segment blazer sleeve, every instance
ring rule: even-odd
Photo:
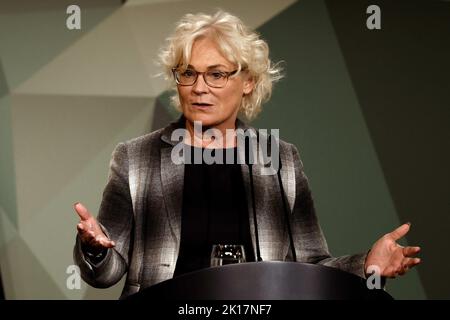
[[[354,274],[360,277],[365,278],[364,266],[367,254],[368,252],[351,255],[347,255],[339,257],[332,257],[329,252],[328,246],[316,215],[312,194],[309,186],[308,179],[303,170],[303,165],[296,147],[291,145],[295,169],[296,195],[293,212],[293,231],[294,235],[297,259],[299,261],[309,263],[314,263],[337,268]],[[288,255],[292,252],[289,248]],[[293,259],[289,255],[287,259]]]
[[[114,248],[107,249],[105,257],[99,262],[95,264],[91,262],[82,250],[80,237],[76,236],[76,241],[73,254],[75,263],[80,267],[81,275],[82,279],[92,286],[100,288],[105,288],[113,285],[118,282],[127,271],[131,249],[133,222],[133,208],[130,192],[128,174],[129,170],[128,163],[127,146],[121,142],[114,150],[110,164],[110,170],[107,184],[104,190],[102,201],[97,219],[101,227],[109,239],[113,240],[116,244]]]

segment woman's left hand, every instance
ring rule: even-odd
[[[375,266],[378,267],[380,275],[385,277],[394,278],[399,275],[403,275],[410,269],[421,262],[420,258],[414,257],[420,250],[420,247],[415,246],[413,247],[404,247],[395,242],[406,235],[410,228],[410,224],[406,223],[391,232],[386,234],[375,242],[366,259],[365,269],[369,275],[368,268],[370,272],[374,269],[368,267]]]

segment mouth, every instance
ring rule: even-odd
[[[192,106],[199,108],[207,108],[213,106],[213,104],[201,102],[194,102],[193,101]]]

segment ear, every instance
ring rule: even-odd
[[[244,81],[243,90],[243,95],[247,95],[251,93],[253,91],[255,84],[254,78],[252,76],[248,75]]]

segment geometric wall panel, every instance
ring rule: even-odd
[[[272,58],[276,61],[284,61],[286,77],[275,86],[274,95],[269,103],[264,106],[262,114],[254,121],[255,126],[262,128],[280,128],[280,136],[298,147],[313,193],[317,214],[326,237],[332,254],[336,256],[367,251],[377,239],[406,221],[400,220],[375,149],[359,103],[357,93],[350,77],[325,5],[322,1],[299,1],[258,29],[269,42]],[[424,292],[416,268],[409,275],[389,282],[389,291],[395,298],[425,298]],[[290,38],[295,34],[295,42]]]
[[[449,200],[450,160],[449,140],[450,136],[450,82],[448,78],[450,67],[450,42],[448,38],[450,31],[450,1],[378,1],[382,14],[382,29],[373,32],[361,27],[361,14],[371,2],[358,0],[341,3],[327,1],[328,10],[342,54],[387,184],[400,221],[412,221],[412,228],[407,236],[409,243],[421,245],[423,262],[418,268],[422,284],[429,299],[450,298],[450,283],[447,279],[449,259],[445,254],[450,238],[450,204]]]
[[[0,98],[0,179],[0,210],[15,228],[17,228],[17,210],[16,201],[15,166],[13,153],[12,138],[11,109],[11,100],[8,95],[6,95]]]
[[[117,143],[145,133],[151,130],[153,107],[154,101],[150,99],[137,98],[85,97],[68,97],[28,96],[15,97],[20,105],[15,112],[16,131],[14,137],[17,169],[17,181],[20,233],[23,240],[33,252],[67,297],[80,298],[83,293],[66,289],[66,269],[68,265],[73,264],[72,251],[76,232],[75,228],[78,218],[72,206],[75,201],[82,201],[95,215],[101,200],[103,188],[107,180],[108,166],[112,151]],[[42,112],[34,118],[34,123],[41,123],[44,118],[51,119],[48,131],[43,129],[24,118],[30,108],[26,101],[34,101]],[[20,133],[27,132],[19,126],[28,126],[28,132],[34,134],[28,137]]]
[[[52,61],[54,57],[95,28],[97,24],[114,12],[121,4],[121,0],[79,0],[75,1],[65,0],[44,0],[38,1],[26,0],[18,1],[0,1],[0,55],[8,85],[12,90],[28,79],[37,71]],[[66,26],[67,15],[66,10],[70,4],[78,4],[81,9],[81,30],[68,30]]]

